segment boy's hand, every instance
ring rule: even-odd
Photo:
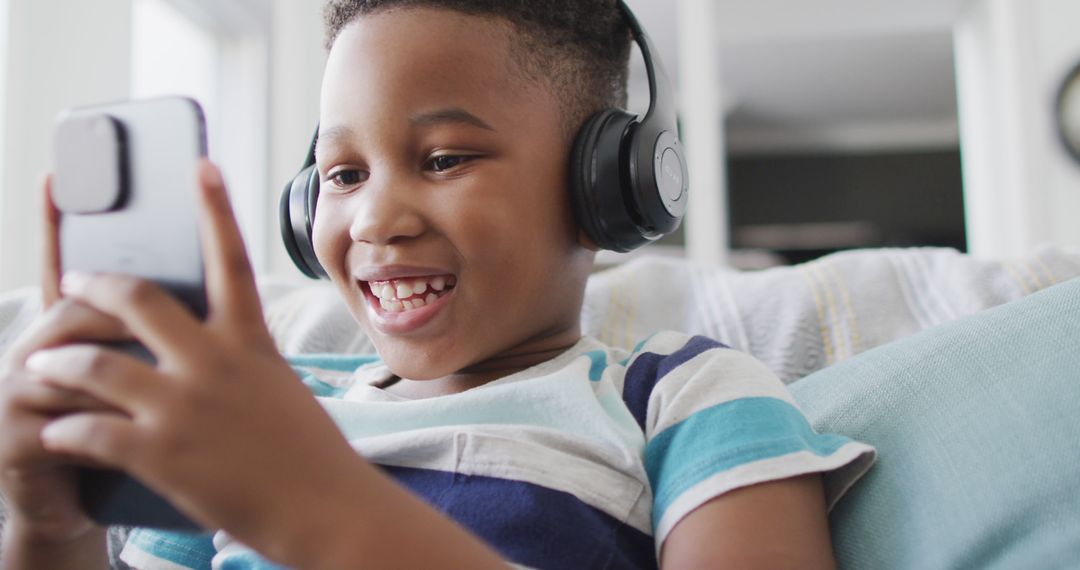
[[[158,358],[154,367],[127,355],[90,344],[70,344],[33,353],[26,366],[40,378],[40,386],[80,393],[121,411],[117,414],[89,409],[52,419],[40,430],[44,449],[125,470],[166,496],[184,513],[209,528],[222,528],[258,549],[262,538],[285,531],[278,522],[325,503],[328,489],[339,487],[359,459],[340,432],[278,352],[264,322],[253,274],[218,170],[207,162],[200,166],[201,234],[205,257],[209,315],[202,323],[162,289],[147,281],[116,275],[67,275],[60,288],[65,296],[120,322]]]
[[[4,496],[9,514],[5,530],[4,563],[37,567],[59,567],[67,561],[78,561],[78,567],[106,566],[104,530],[95,526],[78,507],[74,468],[70,461],[44,450],[39,433],[50,420],[60,414],[86,410],[109,413],[108,406],[85,394],[43,384],[24,367],[26,358],[37,350],[77,339],[106,341],[124,339],[123,327],[118,321],[77,302],[60,301],[58,286],[59,264],[56,235],[59,217],[49,198],[50,179],[46,177],[41,185],[44,210],[44,270],[41,283],[45,313],[0,357],[0,449],[0,492]]]
[[[0,364],[0,457],[0,488],[10,514],[4,530],[3,563],[12,567],[106,567],[105,530],[95,525],[79,507],[75,469],[70,460],[44,450],[39,433],[48,422],[59,414],[91,411],[104,414],[116,413],[86,394],[46,385],[20,365],[18,355]],[[61,315],[77,318],[73,305],[65,305],[69,307],[50,312],[44,323]],[[30,343],[34,336],[41,338],[41,327],[25,341]]]
[[[108,320],[101,315],[92,315],[93,309],[64,301],[56,304],[16,344],[0,364],[0,454],[0,489],[7,501],[13,523],[19,524],[23,530],[43,541],[65,542],[76,539],[93,530],[93,525],[78,507],[75,473],[70,461],[44,450],[39,433],[49,421],[61,414],[93,410],[97,413],[110,413],[109,408],[87,394],[45,384],[23,365],[27,354],[39,347],[52,346],[71,338],[107,340],[109,335],[93,328]]]

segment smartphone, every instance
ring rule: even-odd
[[[59,238],[62,271],[121,273],[153,281],[173,295],[199,319],[206,319],[207,305],[198,218],[197,163],[207,152],[204,114],[196,101],[182,97],[166,97],[68,109],[58,116],[54,130],[53,200],[61,215]],[[79,471],[80,500],[87,513],[100,524],[193,530],[199,527],[153,491],[128,475],[117,471],[84,468]],[[109,343],[110,348],[122,350],[153,364],[154,356],[138,343]]]

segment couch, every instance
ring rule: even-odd
[[[629,347],[655,330],[672,329],[711,336],[760,358],[788,385],[816,429],[847,434],[877,446],[879,461],[830,514],[834,546],[841,568],[1080,568],[1080,409],[1080,252],[1044,246],[1017,260],[985,260],[938,248],[886,249],[845,252],[802,265],[747,272],[698,265],[681,260],[644,257],[591,277],[582,316],[584,332],[608,343]],[[373,351],[328,284],[260,281],[268,325],[285,354]],[[0,296],[0,351],[40,310],[35,290],[26,289]]]

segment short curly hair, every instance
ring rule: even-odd
[[[510,50],[513,61],[526,78],[545,81],[559,100],[565,132],[571,136],[590,115],[605,108],[626,106],[628,65],[631,42],[630,30],[615,0],[327,0],[324,9],[326,32],[325,46],[329,50],[344,27],[360,17],[395,8],[430,7],[447,9],[470,15],[501,18],[511,24]]]

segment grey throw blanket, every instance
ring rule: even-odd
[[[868,349],[942,323],[995,306],[1080,275],[1080,253],[1045,246],[1018,260],[983,260],[942,248],[882,249],[837,253],[806,264],[749,272],[699,265],[672,258],[643,257],[593,276],[588,284],[582,322],[583,332],[608,344],[630,348],[652,333],[662,330],[677,330],[711,337],[756,356],[788,383]],[[327,352],[372,353],[374,348],[356,325],[331,285],[317,284],[294,289],[267,303],[267,319],[282,351],[289,354]]]

